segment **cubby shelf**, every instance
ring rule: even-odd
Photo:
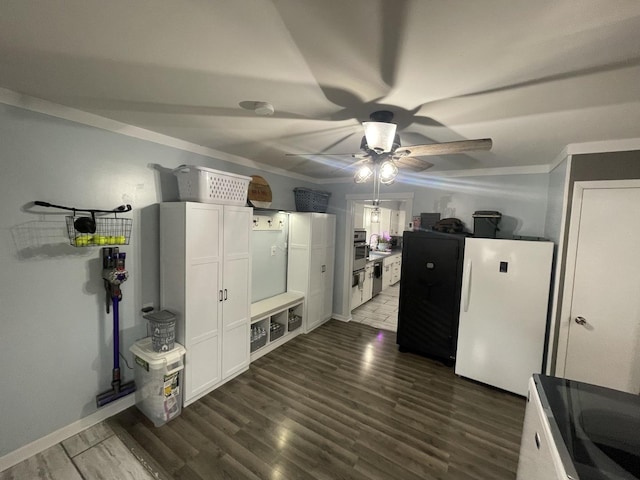
[[[251,329],[258,328],[265,332],[266,336],[251,342],[251,362],[285,343],[303,331],[301,321],[290,325],[288,320],[290,311],[297,317],[301,319],[303,311],[304,295],[292,292],[288,292],[262,300],[251,305]],[[271,323],[281,326],[273,330],[269,327]]]

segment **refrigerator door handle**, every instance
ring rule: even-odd
[[[470,297],[471,282],[472,268],[472,262],[470,259],[465,266],[465,270],[463,274],[463,282],[462,291],[464,296],[463,299],[463,308],[464,312],[468,312]]]

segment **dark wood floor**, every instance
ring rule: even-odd
[[[111,419],[111,426],[137,456],[159,473],[159,478],[192,479],[385,479],[515,479],[525,399],[454,376],[453,369],[436,361],[413,354],[398,352],[394,333],[355,323],[344,323],[332,320],[308,335],[301,335],[252,364],[250,370],[183,410],[180,416],[157,429],[134,407]]]

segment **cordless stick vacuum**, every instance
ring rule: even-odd
[[[114,364],[112,375],[112,389],[96,396],[96,402],[98,407],[103,406],[135,391],[136,387],[133,381],[123,384],[121,383],[120,372],[119,327],[119,303],[122,298],[122,294],[120,285],[128,279],[128,273],[125,268],[125,263],[126,253],[120,252],[118,248],[102,248],[103,270],[103,278],[106,291],[106,310],[109,314],[109,310],[110,302],[113,306],[113,342]]]

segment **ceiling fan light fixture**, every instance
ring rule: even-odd
[[[398,172],[398,168],[392,160],[386,160],[380,165],[379,174],[379,179],[382,184],[388,185],[394,182],[397,176]]]
[[[360,167],[356,172],[354,176],[354,182],[359,184],[360,183],[364,183],[372,176],[374,172],[370,165],[365,164]]]
[[[380,221],[380,211],[378,207],[377,207],[373,209],[371,213],[371,220],[369,220],[373,223],[379,223]]]
[[[363,122],[368,148],[379,153],[392,151],[391,150],[393,146],[397,127],[396,124],[383,122]]]

